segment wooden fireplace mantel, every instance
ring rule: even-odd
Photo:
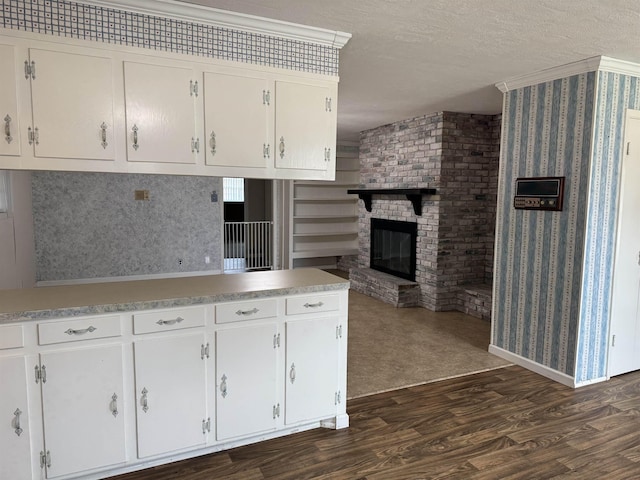
[[[405,195],[408,200],[411,201],[415,214],[421,217],[422,211],[422,197],[426,195],[436,195],[436,189],[432,188],[417,188],[411,189],[389,188],[387,189],[350,189],[346,192],[350,194],[358,194],[359,198],[364,201],[365,207],[368,212],[371,212],[372,206],[372,199],[373,195]]]

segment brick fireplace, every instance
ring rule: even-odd
[[[434,311],[453,310],[464,310],[464,305],[458,294],[470,285],[488,285],[492,282],[494,236],[500,132],[500,115],[481,115],[446,112],[440,112],[390,124],[360,133],[360,189],[391,189],[436,188],[436,195],[422,196],[422,214],[417,216],[410,201],[403,195],[386,194],[373,196],[370,213],[360,201],[359,214],[359,254],[356,262],[358,267],[370,267],[370,227],[372,218],[417,223],[415,283],[419,289],[417,304]],[[361,270],[352,280],[352,288],[359,290],[359,284],[375,285],[377,273],[365,279]],[[342,264],[348,264],[349,259],[344,259]]]

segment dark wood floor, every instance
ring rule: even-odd
[[[640,479],[640,372],[619,376],[607,382],[573,390],[519,367],[514,366],[479,374],[352,400],[347,404],[352,427],[339,431],[319,429],[232,450],[117,477],[118,480],[311,479],[354,479],[365,480],[436,479]]]

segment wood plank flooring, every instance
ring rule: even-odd
[[[319,429],[117,477],[116,480],[313,479],[396,480],[407,479],[604,479],[640,479],[640,372],[624,375],[605,382],[574,390],[516,366],[512,366],[487,372],[356,399],[347,402],[352,427],[338,431]]]

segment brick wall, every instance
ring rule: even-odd
[[[372,203],[372,212],[367,212],[361,203],[359,211],[359,265],[369,266],[370,221],[372,217],[394,220],[418,222],[416,281],[421,285],[420,305],[432,310],[451,310],[458,306],[457,292],[461,284],[490,282],[493,257],[493,233],[495,217],[500,116],[490,116],[441,112],[410,119],[379,127],[361,133],[360,156],[360,188],[436,188],[439,195],[423,198],[423,216],[416,216],[409,201],[405,197],[393,195],[375,196]]]

